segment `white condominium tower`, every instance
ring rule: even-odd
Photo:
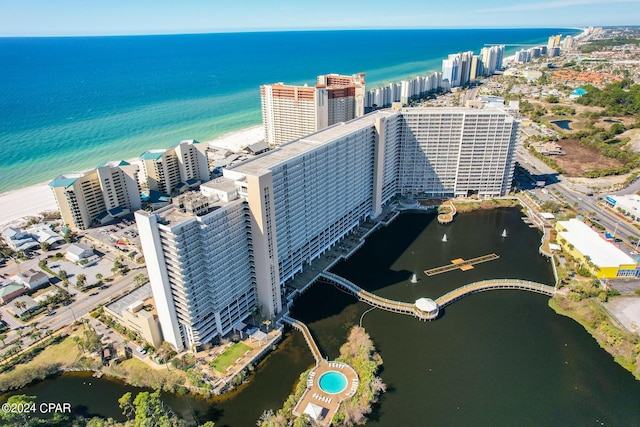
[[[254,263],[252,254],[249,211],[245,202],[239,198],[235,183],[221,178],[216,181],[217,188],[209,188],[207,183],[201,187],[202,194],[189,193],[174,198],[174,204],[150,213],[141,210],[135,214],[153,293],[164,338],[179,351],[210,342],[215,337],[227,333],[256,306],[256,284]]]
[[[432,108],[430,109],[403,109],[399,142],[398,183],[397,192],[403,194],[454,197],[465,197],[473,195],[488,196],[500,196],[508,193],[512,182],[515,162],[515,148],[517,133],[517,121],[503,110],[492,108],[473,109],[461,108]]]
[[[408,108],[378,111],[344,123],[340,123],[280,146],[223,172],[223,178],[203,185],[199,204],[217,207],[213,211],[170,207],[151,213],[136,213],[144,253],[163,331],[167,328],[165,339],[180,348],[202,343],[217,333],[226,333],[234,322],[248,317],[253,303],[251,291],[267,316],[282,310],[281,296],[284,283],[366,220],[380,215],[383,207],[396,194],[451,197],[472,195],[501,196],[509,191],[513,174],[517,121],[502,109],[486,108]],[[225,325],[217,326],[219,312],[229,305],[235,310]],[[237,194],[237,198],[227,197],[222,205],[220,194]],[[233,222],[226,212],[232,209],[238,214]],[[215,268],[224,271],[224,279],[212,273]],[[234,297],[222,300],[226,289]],[[179,209],[179,220],[173,217]]]
[[[267,142],[272,145],[276,145],[284,143],[340,122],[348,121],[364,114],[365,82],[364,72],[350,76],[343,76],[335,74],[319,75],[315,87],[286,85],[281,83],[260,86],[263,124]]]
[[[49,183],[54,193],[63,222],[74,229],[84,230],[96,223],[105,223],[119,216],[128,214],[141,208],[140,189],[138,183],[138,166],[130,164],[124,161],[106,163],[92,170],[86,172],[61,175]]]
[[[148,189],[170,195],[181,192],[191,187],[195,187],[201,183],[209,180],[209,171],[206,153],[207,144],[202,144],[194,140],[184,140],[169,148],[148,150],[141,154],[140,158],[143,163],[144,178]]]

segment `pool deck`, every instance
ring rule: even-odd
[[[329,361],[321,359],[308,375],[306,389],[293,411],[294,414],[298,416],[306,412],[304,411],[310,403],[322,408],[322,415],[315,421],[320,425],[325,426],[329,426],[340,405],[340,403],[354,396],[359,385],[359,381],[358,376],[354,369],[345,363],[339,362]],[[325,372],[335,371],[343,373],[347,379],[347,384],[345,388],[342,392],[334,394],[328,393],[322,390],[318,383],[319,379]]]

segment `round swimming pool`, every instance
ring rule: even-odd
[[[325,392],[331,394],[336,394],[341,392],[345,390],[347,386],[347,379],[345,375],[337,371],[328,371],[320,376],[319,381],[319,387]]]

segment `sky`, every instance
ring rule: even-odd
[[[0,0],[0,36],[50,36],[95,35],[156,34],[323,29],[435,28],[505,28],[534,27],[543,28],[630,25],[640,25],[640,0],[491,0],[487,1],[469,0],[329,0],[313,1],[303,0],[184,0],[180,1],[160,0]]]

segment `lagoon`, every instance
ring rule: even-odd
[[[558,315],[548,307],[548,297],[521,291],[490,291],[468,296],[447,307],[436,321],[422,322],[410,317],[371,309],[351,295],[329,285],[316,283],[296,300],[291,315],[309,326],[324,354],[335,359],[351,325],[362,322],[384,360],[381,376],[389,387],[366,424],[374,426],[424,425],[427,418],[430,425],[467,426],[471,425],[522,426],[558,425],[571,426],[598,425],[640,425],[640,383],[621,367],[573,320]],[[538,253],[541,232],[523,223],[518,208],[458,214],[451,225],[439,225],[433,214],[403,213],[394,223],[374,233],[352,258],[337,265],[332,271],[381,296],[410,302],[422,296],[435,298],[454,288],[473,281],[494,278],[518,278],[553,284],[553,277],[549,261]],[[173,397],[168,402],[182,414],[194,414],[198,421],[213,420],[217,426],[252,426],[265,409],[278,409],[292,389],[300,373],[314,362],[301,334],[291,331],[275,351],[258,368],[250,383],[225,399],[206,401],[185,397]],[[99,403],[88,393],[73,393],[74,386],[55,383],[66,375],[23,389],[20,393],[47,394],[46,398],[72,402],[74,409],[87,405],[89,413],[107,415],[117,412],[117,403],[106,397]],[[428,277],[422,271],[445,264],[458,257],[466,259],[495,252],[500,259],[480,264],[468,272],[456,271]],[[93,383],[92,388],[111,381],[103,377]],[[128,389],[119,384],[114,397]],[[410,280],[414,271],[419,279],[415,285]],[[508,238],[501,237],[502,229],[507,229]],[[441,241],[444,233],[449,237],[446,243]]]

